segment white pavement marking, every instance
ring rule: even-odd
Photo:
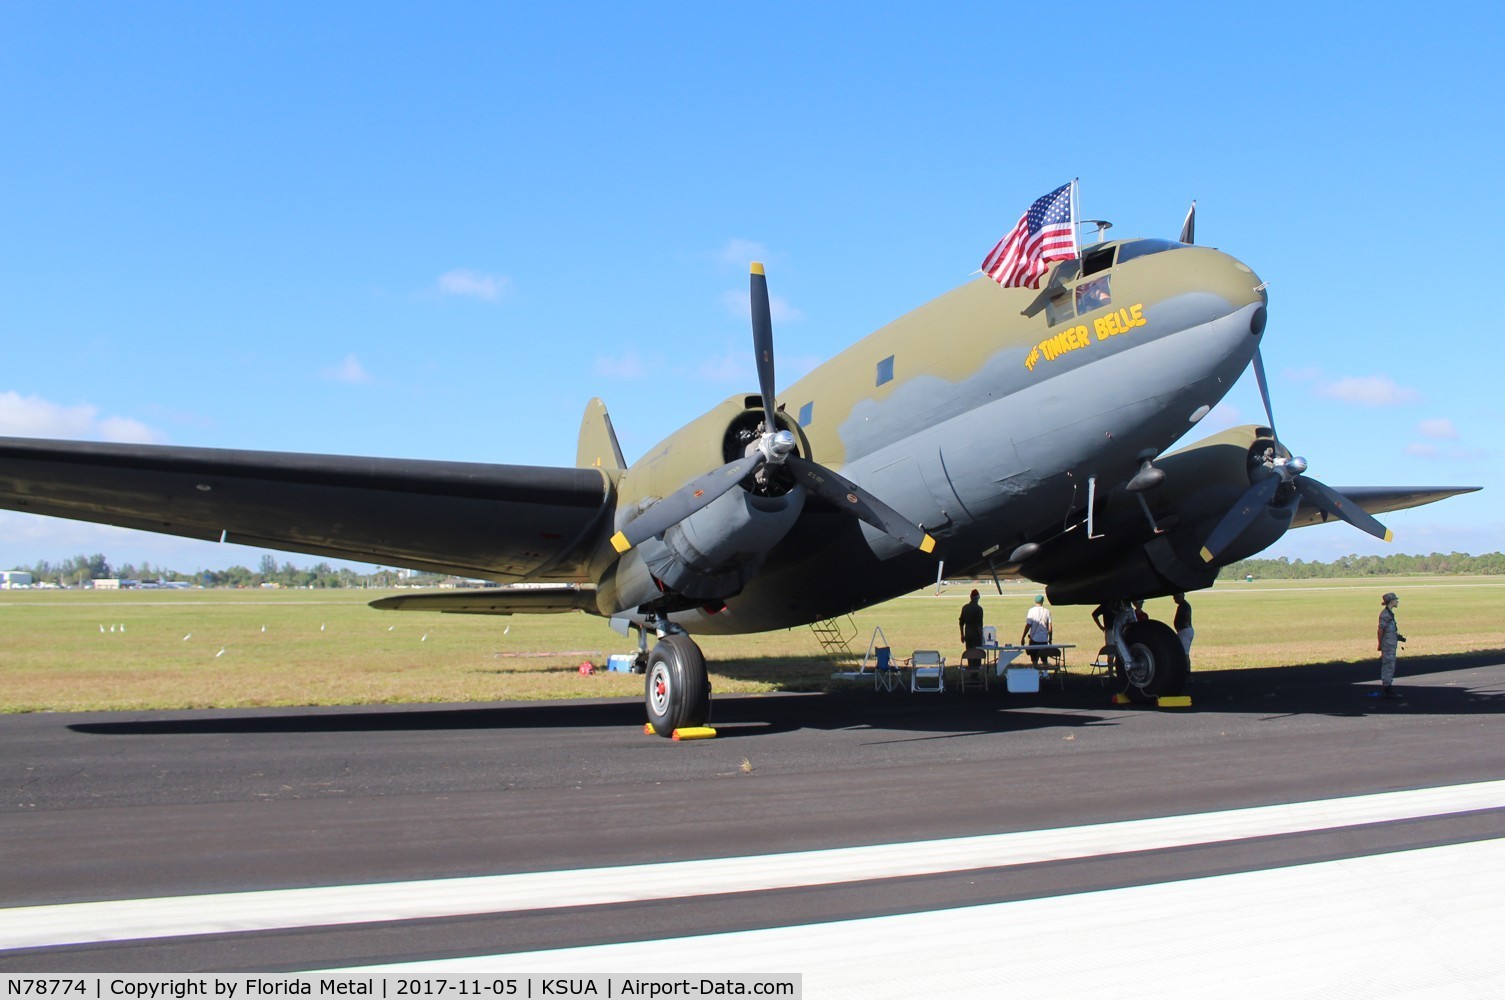
[[[804,996],[871,1000],[935,996],[1009,998],[1096,996],[1176,998],[1239,997],[1505,997],[1505,961],[1498,944],[1505,901],[1505,841],[1499,839],[1344,860],[956,909],[691,937],[374,967],[346,972],[604,973],[673,978],[675,974],[801,974]]]
[[[1505,807],[1505,779],[1488,782],[1083,826],[896,844],[693,861],[416,881],[29,906],[0,910],[0,950],[191,935],[432,918],[790,888],[1001,867],[1224,842]]]

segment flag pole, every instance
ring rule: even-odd
[[[1080,217],[1079,208],[1079,178],[1074,178],[1072,182],[1071,195],[1071,228],[1073,256],[1078,259],[1081,255],[1077,231],[1078,221]]]

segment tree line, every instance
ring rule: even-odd
[[[237,564],[221,570],[198,570],[190,574],[144,561],[138,565],[129,562],[115,567],[103,553],[80,555],[55,563],[43,560],[31,566],[21,565],[12,568],[31,575],[34,584],[53,584],[63,587],[82,587],[94,580],[115,579],[139,585],[178,583],[209,587],[258,587],[268,584],[288,588],[352,588],[392,586],[401,579],[415,586],[442,580],[437,574],[414,574],[383,568],[363,573],[346,567],[336,568],[326,561],[302,568],[290,562],[279,563],[271,554],[263,555],[256,570]]]
[[[1392,554],[1383,556],[1351,554],[1330,562],[1290,560],[1286,557],[1269,559],[1253,558],[1234,563],[1221,570],[1220,577],[1236,579],[1251,576],[1268,579],[1296,579],[1430,575],[1505,575],[1505,554],[1494,552],[1476,556],[1460,552],[1434,553],[1427,555]]]

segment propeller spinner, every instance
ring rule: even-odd
[[[654,504],[611,537],[614,550],[622,554],[649,538],[654,537],[713,502],[764,464],[786,466],[810,491],[882,531],[927,554],[934,550],[935,540],[882,501],[843,476],[795,453],[796,441],[793,433],[777,427],[776,418],[774,353],[770,306],[763,264],[753,262],[750,277],[751,318],[754,350],[764,417],[759,439],[746,456],[705,474]]]

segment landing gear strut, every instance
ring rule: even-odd
[[[688,635],[680,633],[662,636],[649,656],[645,684],[645,701],[648,719],[657,735],[670,737],[676,729],[702,726],[709,720],[711,688],[702,651]]]

